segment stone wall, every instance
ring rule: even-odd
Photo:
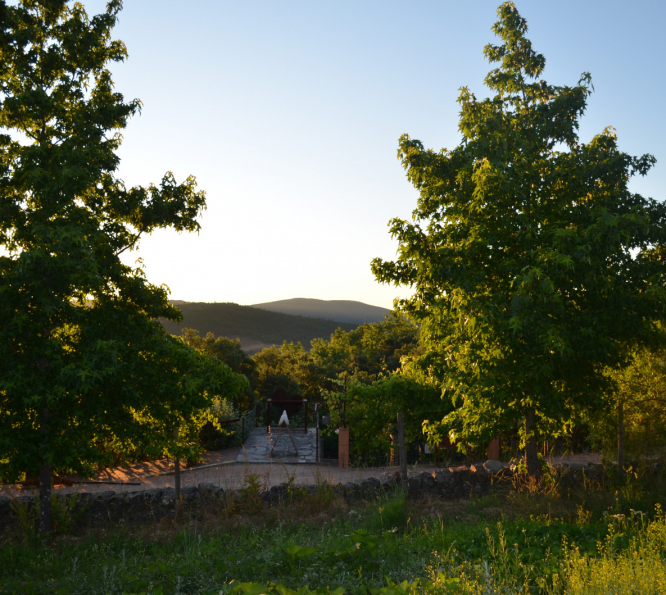
[[[54,495],[57,510],[63,511],[75,524],[85,527],[99,527],[109,524],[156,521],[175,516],[177,511],[174,488],[168,488],[122,493],[110,491],[99,493],[81,493],[74,495]],[[448,500],[481,496],[489,492],[494,481],[512,476],[512,470],[495,461],[488,461],[484,464],[446,468],[430,472],[408,471],[408,496],[414,500],[427,496]],[[243,494],[239,491],[226,492],[223,488],[208,484],[200,484],[196,487],[182,488],[180,508],[195,514],[203,505],[219,503],[223,497],[229,505],[243,500]],[[357,482],[330,486],[344,498],[361,499],[371,499],[399,484],[400,472],[391,472]],[[19,525],[21,514],[24,519],[36,518],[37,496],[21,496],[13,500],[0,495],[0,532]],[[572,465],[556,467],[551,470],[565,482],[578,483],[584,478],[602,478],[603,468],[599,465]],[[284,499],[287,488],[282,485],[273,487],[256,496],[267,503],[275,504]],[[307,492],[315,493],[318,488],[314,485],[296,486]]]

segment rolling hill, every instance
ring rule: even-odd
[[[388,309],[370,305],[358,301],[340,300],[323,300],[303,298],[296,298],[265,303],[255,304],[251,307],[280,313],[318,318],[359,325],[365,323],[383,321],[385,315],[389,313]]]
[[[169,333],[176,335],[180,334],[182,328],[190,328],[198,330],[203,337],[209,332],[235,339],[239,337],[243,349],[249,353],[254,353],[270,345],[280,345],[285,341],[302,343],[305,348],[309,350],[311,340],[317,338],[328,338],[339,327],[348,332],[359,325],[348,323],[271,311],[252,306],[243,306],[233,303],[199,303],[174,300],[171,302],[182,310],[184,321],[180,324],[164,320],[160,320]]]

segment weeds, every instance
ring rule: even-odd
[[[406,506],[406,496],[402,490],[396,489],[394,492],[381,495],[371,507],[367,519],[367,524],[371,529],[385,531],[396,529],[405,530],[409,516]]]
[[[341,586],[349,593],[368,592],[379,594],[436,593],[484,594],[521,593],[588,595],[606,581],[618,594],[666,592],[664,558],[666,554],[666,525],[660,508],[644,506],[660,492],[651,485],[631,492],[641,500],[629,500],[623,491],[600,492],[600,482],[586,484],[587,490],[558,497],[547,491],[532,497],[528,490],[505,498],[497,494],[468,501],[443,502],[438,500],[408,501],[400,491],[385,494],[372,502],[355,502],[352,515],[348,503],[331,487],[321,482],[313,493],[300,492],[293,476],[285,479],[285,488],[293,488],[292,496],[271,509],[263,505],[261,494],[265,477],[247,472],[243,496],[257,507],[224,501],[210,505],[200,520],[181,519],[139,529],[129,525],[90,533],[87,538],[60,537],[46,544],[35,540],[9,541],[0,550],[0,593],[192,594],[267,593],[333,593]],[[633,584],[639,590],[626,591]]]
[[[63,497],[53,497],[51,501],[53,525],[53,534],[70,534],[80,522],[87,509],[80,505],[79,496],[76,492]],[[39,517],[39,501],[32,503],[25,502],[13,497],[10,504],[15,519],[19,534],[24,539],[31,539],[37,536]]]

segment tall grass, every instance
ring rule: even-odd
[[[605,541],[599,544],[598,557],[593,557],[581,552],[578,547],[567,548],[564,557],[562,579],[564,591],[567,595],[596,595],[602,593],[617,595],[663,595],[666,591],[666,519],[658,507],[656,518],[631,538],[628,547],[619,550],[618,545],[628,524],[640,522],[635,514],[628,518],[617,515],[618,526],[612,526]]]
[[[555,595],[666,593],[666,520],[658,506],[651,521],[635,510],[626,515],[611,509],[603,518],[579,514],[577,521],[548,518],[504,518],[487,523],[482,508],[497,509],[498,501],[486,498],[467,505],[433,502],[408,502],[400,491],[388,494],[371,503],[345,502],[329,492],[322,492],[321,501],[297,490],[277,516],[274,507],[260,514],[252,510],[238,512],[247,520],[241,527],[228,518],[228,527],[203,531],[200,523],[177,524],[171,532],[163,523],[152,528],[158,535],[131,536],[126,530],[100,531],[82,539],[64,539],[51,543],[8,541],[0,550],[0,594],[136,594],[169,595],[179,593],[240,595],[308,593],[328,594],[343,586],[347,593],[374,593],[404,595],[408,593],[496,595],[513,593]],[[327,511],[334,506],[339,508],[335,518]]]
[[[367,526],[372,530],[388,531],[397,529],[404,530],[408,523],[409,517],[409,513],[406,506],[406,494],[400,489],[396,489],[394,492],[382,494],[372,505],[369,510],[367,515],[366,522]]]

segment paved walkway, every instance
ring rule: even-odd
[[[247,438],[244,447],[237,456],[236,461],[240,463],[252,463],[313,464],[317,462],[316,428],[309,428],[306,435],[305,430],[297,428],[289,431],[283,428],[272,428],[269,434],[265,428],[255,428]]]

